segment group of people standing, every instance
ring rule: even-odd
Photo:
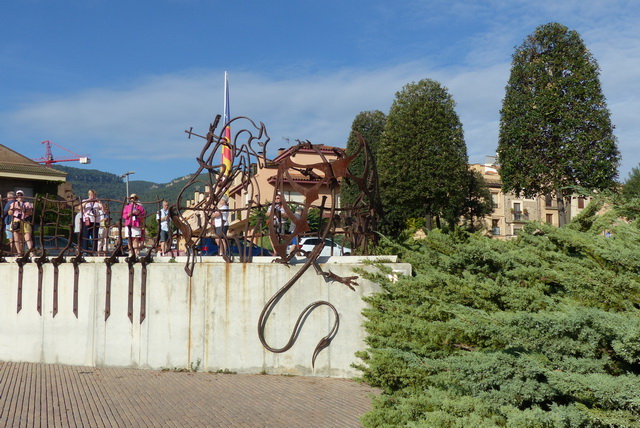
[[[100,255],[106,255],[109,250],[109,231],[112,227],[108,203],[103,202],[99,199],[95,190],[91,189],[87,192],[87,198],[83,199],[76,207],[74,221],[74,234],[80,250]],[[2,216],[1,228],[9,243],[9,253],[18,256],[24,255],[26,250],[30,252],[33,248],[33,214],[34,208],[31,202],[24,200],[25,195],[22,190],[8,192],[5,205],[0,204]],[[130,195],[122,213],[122,236],[128,239],[129,253],[138,256],[143,247],[144,233],[144,225],[147,214],[136,193]],[[169,201],[163,200],[161,209],[157,212],[156,217],[160,226],[160,255],[173,255],[171,248]]]
[[[78,245],[82,251],[105,256],[109,250],[109,231],[112,227],[108,203],[100,201],[95,190],[89,189],[87,196],[76,208],[76,215],[74,219],[74,231]],[[10,243],[10,253],[23,256],[25,248],[30,251],[33,247],[33,232],[32,227],[33,205],[24,199],[24,191],[7,192],[7,201],[3,209],[3,226],[6,236]],[[136,193],[134,193],[129,196],[128,201],[122,212],[122,236],[128,239],[129,254],[138,256],[144,245],[144,225],[147,214]],[[227,235],[229,228],[229,198],[225,193],[220,198],[211,218],[220,256],[228,253]],[[163,200],[161,207],[155,215],[159,225],[160,256],[172,254],[171,219],[168,201]],[[268,210],[268,215],[272,220],[278,234],[285,233],[286,217],[280,195],[276,195],[275,200]],[[302,207],[297,207],[294,215],[300,219]],[[288,233],[295,233],[295,223],[291,222]]]
[[[95,190],[89,190],[87,199],[83,199],[76,217],[76,227],[75,231],[81,238],[81,250],[93,251],[102,254],[108,251],[109,230],[111,225],[108,205],[98,200]],[[122,236],[128,240],[129,255],[139,256],[144,244],[144,227],[147,213],[137,194],[132,193],[122,212]],[[161,247],[160,256],[173,254],[171,248],[169,201],[163,200],[161,209],[157,212],[156,217],[160,225],[160,235],[159,240]]]
[[[110,215],[108,204],[100,201],[95,190],[91,189],[88,193],[88,197],[81,202],[75,221],[75,231],[80,241],[80,246],[83,251],[97,252],[101,255],[105,255],[108,251],[109,243]],[[129,253],[138,256],[142,246],[144,223],[146,216],[145,208],[139,201],[138,196],[134,193],[129,196],[128,202],[125,206],[122,213],[123,225],[123,236],[128,239]]]
[[[25,246],[29,252],[33,247],[33,232],[31,223],[33,214],[33,205],[29,202],[24,200],[24,193],[21,189],[14,192],[7,192],[7,201],[4,206],[3,211],[3,226],[5,233],[10,245],[10,253],[20,256],[24,255]]]

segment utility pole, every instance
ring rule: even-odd
[[[128,171],[120,175],[120,178],[125,178],[126,180],[126,198],[128,198],[130,194],[129,191],[129,175],[134,174],[135,174],[135,171]]]

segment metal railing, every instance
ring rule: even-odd
[[[528,221],[529,219],[529,214],[526,212],[518,211],[514,211],[513,214],[514,221]]]

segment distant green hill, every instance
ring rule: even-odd
[[[63,166],[55,166],[55,168],[67,173],[67,181],[72,184],[74,193],[81,198],[86,197],[88,189],[95,189],[99,198],[121,200],[126,197],[126,187],[124,179],[114,174],[93,169],[85,169]],[[129,180],[129,193],[136,193],[142,202],[154,201],[158,199],[166,199],[171,203],[175,202],[180,192],[192,176],[191,174],[186,176],[177,178],[167,183],[155,183],[147,181],[137,180]],[[193,198],[194,189],[189,190],[188,194],[184,195],[188,198]],[[202,191],[205,189],[197,189]]]

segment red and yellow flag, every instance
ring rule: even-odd
[[[222,163],[225,168],[225,175],[229,175],[231,172],[231,132],[229,122],[231,118],[229,110],[229,98],[228,75],[225,71],[225,79],[224,86],[225,90],[224,107],[224,121],[225,127],[223,132],[224,138],[226,142],[222,147]]]

